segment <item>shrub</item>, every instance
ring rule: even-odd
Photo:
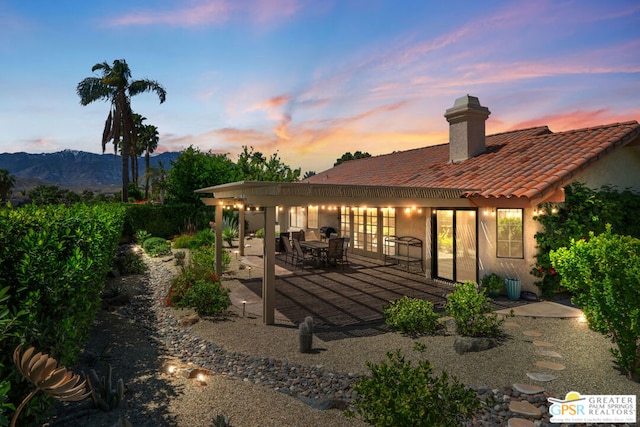
[[[582,308],[591,329],[608,336],[618,348],[611,351],[620,367],[626,371],[629,377],[636,380],[640,380],[640,240],[629,236],[614,235],[608,225],[606,231],[597,236],[590,232],[589,240],[573,240],[569,247],[552,251],[550,255],[553,265],[562,275],[562,285],[574,293],[571,301]]]
[[[195,236],[190,242],[188,247],[191,249],[196,249],[205,246],[212,246],[215,242],[215,235],[210,229],[206,229],[198,232]]]
[[[122,251],[118,251],[114,260],[114,264],[118,271],[122,275],[132,275],[143,274],[147,271],[147,267],[142,258],[141,254],[128,249]]]
[[[496,273],[491,273],[486,275],[481,279],[480,283],[483,289],[485,289],[487,294],[491,296],[497,296],[504,287],[504,278]]]
[[[439,326],[438,320],[439,314],[435,313],[433,304],[428,301],[405,296],[398,300],[392,301],[384,308],[383,312],[386,324],[393,329],[412,336],[434,332]]]
[[[236,218],[231,218],[225,217],[223,219],[223,223],[222,238],[231,248],[233,244],[233,240],[238,238],[238,224]]]
[[[222,313],[230,306],[229,290],[223,287],[217,277],[213,280],[196,280],[187,292],[186,297],[186,304],[190,307],[194,308],[197,313],[202,316],[214,316]]]
[[[171,254],[171,248],[168,242],[164,238],[156,237],[152,237],[145,240],[143,244],[143,248],[148,255],[152,257],[156,257]]]
[[[264,228],[260,228],[262,229],[258,229],[255,233],[255,237],[258,238],[264,238],[264,232],[265,234]]]
[[[152,237],[150,233],[145,230],[137,230],[135,233],[135,242],[141,245],[143,244],[145,240],[151,237]]]
[[[476,284],[472,282],[468,281],[461,284],[457,284],[455,291],[448,295],[445,309],[455,320],[457,331],[460,335],[476,337],[498,337],[501,333],[501,326],[505,319],[498,318],[491,305],[492,300],[485,295],[484,291],[478,292]]]
[[[193,235],[183,234],[174,238],[172,242],[172,247],[176,249],[179,249],[190,248],[191,244],[195,237]]]
[[[410,361],[406,361],[400,350],[387,353],[387,360],[377,364],[367,361],[366,365],[371,372],[371,376],[363,376],[356,381],[354,388],[358,395],[354,402],[355,412],[360,415],[365,422],[379,427],[418,426],[459,426],[479,408],[480,402],[475,392],[458,382],[457,378],[444,371],[439,377],[433,376],[433,366],[428,360],[420,360],[415,367]],[[416,343],[414,350],[424,352],[426,346]],[[347,412],[346,416],[353,416],[354,412]]]

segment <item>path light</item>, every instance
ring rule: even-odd
[[[248,273],[249,277],[250,280],[251,278],[251,272],[252,268],[251,266],[247,266]]]
[[[177,368],[173,365],[169,365],[167,369],[167,372],[172,375],[173,374],[175,373],[176,369]]]
[[[86,381],[81,379],[80,375],[75,374],[67,369],[63,366],[58,367],[57,360],[42,352],[35,353],[35,348],[31,347],[21,354],[23,344],[20,344],[15,350],[13,356],[13,361],[19,371],[35,388],[21,403],[14,414],[11,422],[10,427],[14,427],[20,413],[29,400],[40,390],[54,398],[61,401],[80,401],[90,396],[90,392],[86,391]]]
[[[240,251],[236,250],[234,251],[236,260],[238,259],[238,256],[239,252]]]
[[[196,378],[202,385],[206,384],[206,376],[202,373],[198,373]]]
[[[578,317],[578,322],[583,323],[585,323],[587,321],[585,316],[586,315],[582,314]]]
[[[244,319],[245,315],[246,305],[247,301],[245,300],[243,300],[242,303],[242,316]]]

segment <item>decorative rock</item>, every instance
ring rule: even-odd
[[[476,337],[456,337],[454,344],[454,348],[458,354],[463,354],[467,352],[475,352],[487,350],[496,346],[497,342],[494,338]]]
[[[565,366],[561,364],[545,361],[538,361],[534,364],[539,367],[554,370],[564,370]]]
[[[526,330],[528,331],[523,331],[523,334],[527,336],[534,337],[541,337],[542,335],[542,334],[536,331],[530,330]]]
[[[557,379],[557,377],[553,375],[541,373],[526,373],[527,376],[531,379],[536,381],[545,382],[553,381],[553,380]]]
[[[519,414],[529,416],[536,418],[540,418],[542,415],[541,411],[536,407],[530,403],[526,401],[512,401],[509,405],[509,411],[514,412],[512,413]]]
[[[532,395],[540,393],[544,391],[544,388],[539,386],[519,383],[515,383],[514,385],[513,383],[513,388],[521,393],[529,395]]]
[[[533,343],[535,346],[542,347],[554,347],[554,344],[544,341],[534,340]]]
[[[558,358],[562,358],[564,357],[560,354],[554,351],[548,350],[537,350],[536,353],[537,355],[541,356]]]
[[[198,320],[200,320],[198,315],[194,313],[194,314],[187,315],[183,317],[179,321],[182,326],[191,326],[200,321]]]
[[[531,421],[526,419],[520,418],[510,418],[508,421],[508,427],[535,427],[535,424]]]

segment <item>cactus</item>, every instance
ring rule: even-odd
[[[313,345],[313,320],[310,316],[306,317],[304,322],[300,323],[299,328],[299,348],[300,352],[305,353],[310,353],[312,349]]]
[[[219,414],[213,421],[213,426],[216,427],[231,427],[228,416],[227,416],[223,414]]]
[[[124,383],[122,378],[118,379],[114,388],[113,389],[112,374],[112,366],[109,365],[107,376],[103,376],[100,380],[95,370],[91,369],[88,377],[87,377],[90,390],[95,407],[107,412],[119,406],[124,396]]]

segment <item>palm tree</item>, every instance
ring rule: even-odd
[[[145,199],[148,199],[149,195],[149,176],[148,172],[150,169],[150,154],[154,152],[158,145],[159,139],[159,135],[157,127],[153,125],[145,125],[142,134],[142,140],[141,138],[142,147],[145,151],[145,173],[146,177],[145,182]]]
[[[100,69],[102,77],[87,77],[77,85],[77,93],[80,98],[81,105],[85,106],[97,100],[110,101],[111,107],[105,123],[102,140],[103,154],[107,143],[113,141],[115,154],[121,141],[122,171],[122,201],[128,201],[128,185],[129,181],[128,166],[128,161],[130,154],[130,147],[136,143],[136,132],[129,98],[140,93],[154,91],[158,96],[162,104],[166,98],[166,91],[158,82],[146,79],[131,81],[131,71],[125,60],[114,60],[112,67],[106,62],[95,64],[92,68],[92,73]]]
[[[15,176],[9,175],[9,171],[5,169],[0,169],[0,202],[4,202],[11,195],[12,189],[15,184]]]

